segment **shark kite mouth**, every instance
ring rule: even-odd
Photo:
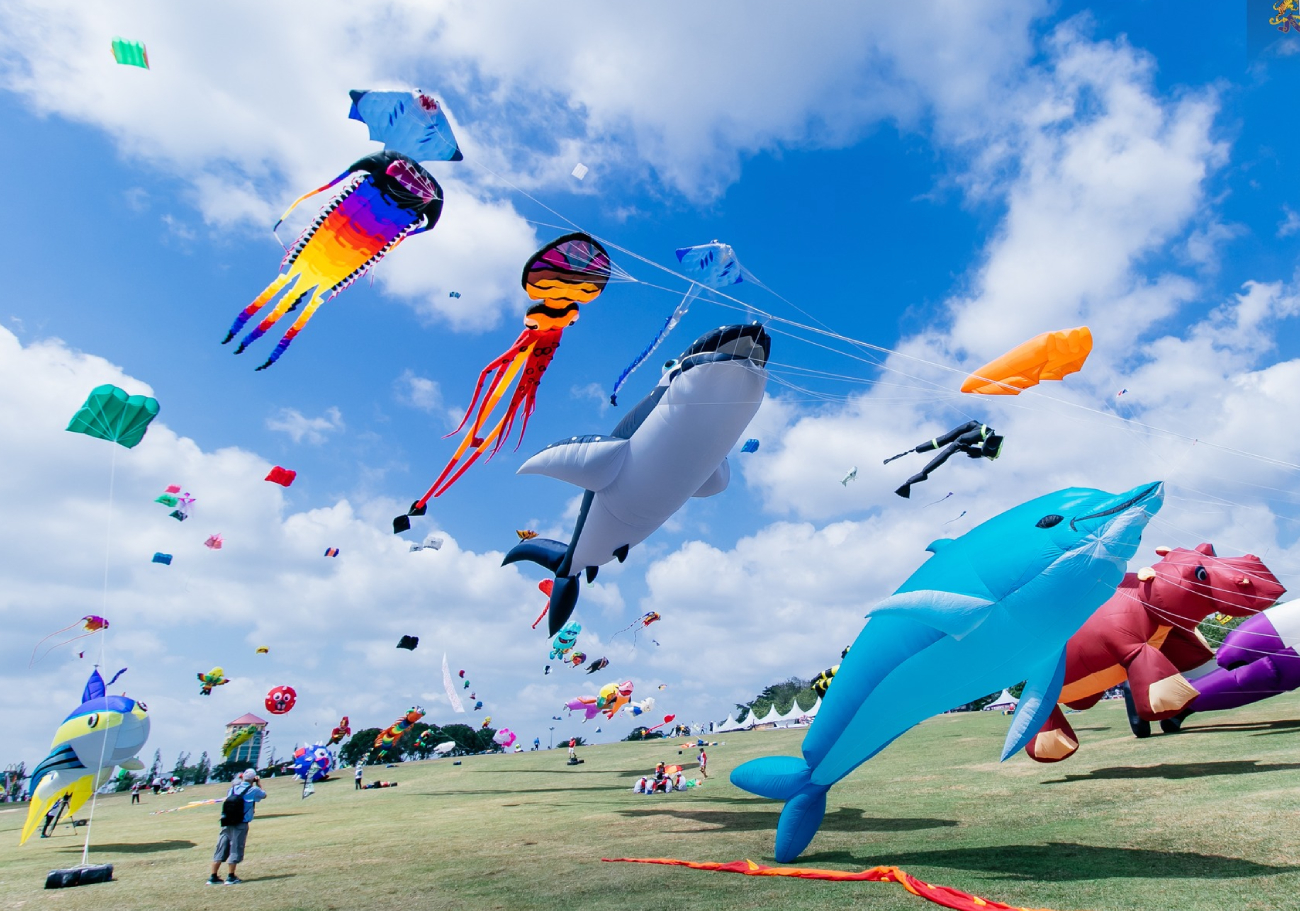
[[[669,380],[701,364],[738,360],[748,360],[760,367],[765,367],[770,351],[771,338],[760,324],[753,324],[726,326],[712,332],[692,344],[678,359]]]
[[[1069,523],[1072,531],[1078,531],[1075,522],[1108,516],[1123,512],[1150,496],[1160,488],[1160,482],[1151,485],[1128,500],[1111,508],[1084,516],[1072,518]]]

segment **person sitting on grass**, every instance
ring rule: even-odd
[[[222,805],[221,830],[213,857],[211,873],[207,883],[211,885],[238,885],[243,882],[236,874],[236,866],[242,862],[245,849],[249,824],[254,817],[256,802],[266,798],[266,792],[257,786],[260,781],[256,771],[250,768],[243,772],[229,790]],[[228,878],[223,881],[218,874],[221,862],[226,862],[228,867]]]

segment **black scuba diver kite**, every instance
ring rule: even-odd
[[[946,447],[919,472],[911,477],[895,491],[900,497],[909,498],[911,486],[926,480],[930,474],[958,451],[964,452],[971,458],[985,458],[992,460],[998,457],[1003,438],[989,426],[976,421],[969,421],[945,434],[885,460],[884,465],[913,452],[922,453]]]

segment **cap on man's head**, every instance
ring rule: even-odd
[[[254,781],[257,777],[257,771],[251,768],[246,770],[242,774],[242,778],[246,781]]]

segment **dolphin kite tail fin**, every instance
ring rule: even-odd
[[[811,782],[811,770],[804,760],[796,757],[764,757],[744,763],[730,774],[731,783],[742,789],[761,796],[786,802],[779,821],[775,841],[774,856],[780,863],[793,862],[812,840],[821,824],[826,811],[826,797],[829,787]]]

